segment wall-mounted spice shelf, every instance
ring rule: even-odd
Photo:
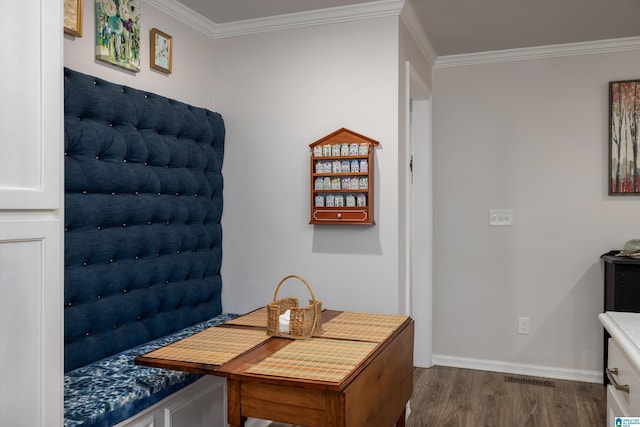
[[[347,224],[374,225],[374,149],[380,142],[344,128],[342,128],[310,144],[310,197],[311,215],[310,224]]]

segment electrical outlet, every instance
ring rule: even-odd
[[[518,317],[518,334],[527,335],[530,333],[530,321],[529,317]]]

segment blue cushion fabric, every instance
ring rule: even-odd
[[[221,171],[224,151],[225,128],[220,114],[150,93],[111,83],[65,68],[64,75],[65,197],[65,286],[64,296],[65,344],[65,372],[72,370],[221,314],[222,200],[223,180]]]
[[[71,371],[64,375],[64,427],[109,427],[130,417],[154,404],[183,387],[197,380],[201,375],[134,365],[134,360],[137,355],[144,354],[210,327],[218,325],[236,317],[232,314],[222,314],[214,318],[164,337]]]

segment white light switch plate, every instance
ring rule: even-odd
[[[513,226],[514,222],[514,211],[511,209],[490,209],[489,214],[489,226]]]

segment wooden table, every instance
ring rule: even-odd
[[[218,375],[227,378],[228,420],[231,427],[243,427],[247,417],[264,419],[313,427],[327,426],[350,427],[394,425],[405,426],[405,407],[411,396],[413,387],[413,356],[414,322],[410,317],[373,315],[325,310],[323,314],[324,335],[307,340],[293,340],[282,338],[268,337],[261,343],[223,363],[212,363],[204,356],[182,358],[171,354],[172,347],[180,347],[182,340],[163,348],[164,354],[153,352],[137,357],[136,364],[181,370],[197,373]],[[231,329],[236,332],[259,329],[254,326],[232,325],[226,324],[215,328]],[[375,316],[373,325],[356,325],[359,329],[351,329],[363,316]],[[205,342],[198,344],[198,336],[207,330],[193,336],[192,344],[206,346]]]

